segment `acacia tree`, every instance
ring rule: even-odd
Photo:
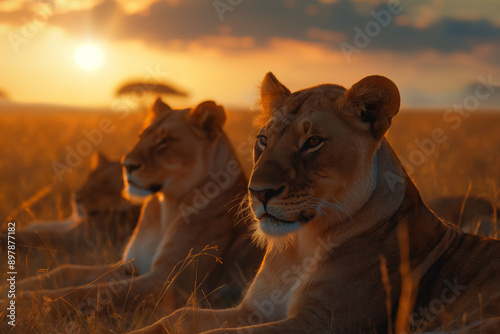
[[[154,82],[135,81],[131,81],[125,83],[118,88],[115,95],[124,101],[125,105],[132,109],[144,109],[150,106],[158,96],[168,96],[178,98],[184,98],[188,96],[188,93],[177,88],[170,84]]]
[[[7,99],[8,97],[8,96],[4,91],[0,90],[0,99]]]

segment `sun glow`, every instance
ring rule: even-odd
[[[77,48],[75,55],[75,60],[77,65],[82,69],[86,71],[93,71],[97,70],[103,66],[104,60],[104,55],[101,49],[97,46],[93,44],[84,44]]]

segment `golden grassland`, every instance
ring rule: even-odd
[[[90,167],[90,155],[81,155],[82,162],[71,167],[66,164],[68,149],[77,151],[82,141],[88,141],[83,132],[100,131],[100,121],[108,118],[109,133],[102,133],[102,143],[91,147],[93,151],[97,149],[114,159],[119,159],[133,144],[142,125],[143,113],[131,113],[124,118],[117,114],[84,114],[80,113],[22,114],[0,114],[0,215],[4,227],[8,218],[16,220],[21,227],[31,219],[46,219],[66,216],[70,213],[69,194],[80,186]],[[405,163],[407,168],[417,184],[425,201],[444,196],[464,195],[471,185],[471,194],[483,195],[494,202],[494,194],[500,187],[500,113],[486,112],[472,112],[470,117],[457,119],[444,121],[442,111],[409,111],[403,110],[395,118],[387,136],[388,140]],[[251,167],[251,148],[255,132],[252,126],[250,111],[230,111],[226,130],[248,174]],[[61,173],[59,180],[53,166],[57,163],[63,164],[71,168]],[[24,203],[38,193],[31,203]]]
[[[142,124],[144,113],[132,113],[124,116],[118,114],[64,113],[42,114],[25,113],[11,114],[0,114],[0,216],[2,220],[1,230],[5,229],[8,221],[16,221],[18,229],[33,219],[61,218],[70,215],[70,193],[81,185],[90,167],[90,156],[88,152],[98,150],[113,159],[119,159],[133,144]],[[498,196],[500,185],[500,113],[488,112],[473,112],[466,118],[458,114],[453,118],[445,117],[444,110],[422,111],[403,110],[394,120],[387,137],[406,165],[426,201],[445,196],[463,196],[467,193],[484,197],[493,204],[499,205]],[[86,328],[81,332],[121,333],[141,325],[145,320],[139,312],[132,325],[120,323],[120,316],[116,316],[112,326],[97,320],[64,320],[55,326],[44,319],[43,310],[25,308],[18,315],[18,319],[22,319],[31,325],[24,329],[26,333],[51,333],[68,327],[71,321],[76,321],[76,327]],[[252,114],[245,111],[230,111],[226,130],[248,174],[251,167],[251,153],[255,132],[252,126]],[[89,142],[91,149],[81,156],[81,162],[76,162],[58,177],[53,165],[67,165],[67,152],[90,147],[82,142]],[[97,251],[87,257],[98,262],[114,261],[109,254]],[[95,145],[90,143],[84,132],[92,132],[99,143]],[[8,333],[9,328],[0,323],[0,333]],[[102,119],[106,119],[106,132],[102,131]],[[52,263],[50,267],[41,269],[51,269],[58,263]],[[102,134],[102,142],[97,133]]]

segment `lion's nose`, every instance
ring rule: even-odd
[[[264,189],[260,190],[249,187],[250,194],[255,197],[265,206],[266,206],[268,201],[272,198],[278,196],[284,192],[285,188],[285,186],[284,185],[276,189]]]
[[[124,160],[123,165],[125,168],[128,174],[130,174],[134,171],[139,169],[141,166],[142,165],[138,163],[134,163],[129,161]]]

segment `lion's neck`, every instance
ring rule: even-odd
[[[372,185],[371,191],[367,201],[359,211],[342,221],[332,221],[332,217],[324,216],[317,218],[316,224],[308,224],[302,229],[305,231],[312,230],[308,234],[317,231],[318,236],[328,233],[334,236],[335,244],[339,245],[351,239],[372,229],[378,225],[388,220],[396,213],[404,199],[407,185],[406,180],[408,177],[402,168],[399,168],[397,158],[391,147],[384,139],[374,157]],[[321,226],[318,230],[317,226]]]
[[[220,138],[219,138],[214,146],[209,159],[210,162],[209,173],[215,173],[223,171],[228,172],[229,164],[234,164],[238,166],[241,171],[241,166],[238,160],[234,151],[231,143],[225,133],[221,132]],[[211,175],[207,175],[207,179],[210,179]]]
[[[411,266],[419,277],[414,277],[417,282],[428,269],[448,248],[455,239],[461,235],[460,231],[455,228],[443,223],[425,206],[415,185],[403,168],[397,156],[384,138],[378,152],[376,186],[366,204],[355,214],[351,218],[339,223],[326,220],[316,224],[307,224],[298,233],[298,244],[313,240],[323,240],[325,235],[329,237],[328,244],[333,253],[337,249],[341,249],[341,253],[346,256],[359,250],[360,243],[369,248],[377,249],[382,244],[399,246],[398,229],[404,225],[410,237],[409,249]],[[373,261],[379,261],[378,254],[373,254]],[[399,258],[399,254],[396,252],[390,255]]]

